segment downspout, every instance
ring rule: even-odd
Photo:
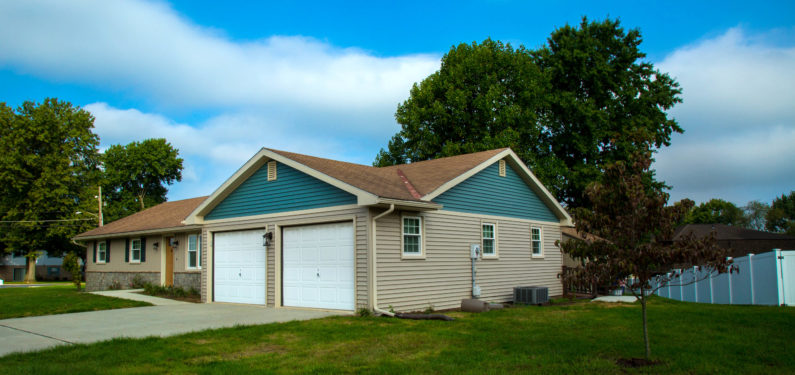
[[[372,248],[373,250],[371,258],[372,282],[373,288],[372,292],[373,304],[373,310],[377,313],[390,316],[394,316],[394,313],[387,311],[378,308],[377,287],[377,226],[376,221],[381,218],[393,212],[395,208],[395,204],[390,204],[389,209],[374,217],[372,223]]]

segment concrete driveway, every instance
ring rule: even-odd
[[[120,337],[140,338],[150,336],[167,336],[202,330],[217,328],[312,319],[347,314],[342,312],[282,308],[276,309],[259,306],[218,303],[203,304],[180,303],[176,304],[43,316],[0,320],[0,356],[14,352],[38,350],[58,345],[68,345],[78,343],[90,343]]]

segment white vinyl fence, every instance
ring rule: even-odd
[[[738,268],[739,272],[717,274],[715,271],[711,275],[705,271],[700,271],[695,268],[683,270],[680,277],[671,281],[665,286],[657,290],[656,295],[682,301],[719,304],[774,305],[795,306],[795,250],[786,250],[774,249],[773,251],[756,255],[752,254],[734,259],[734,266]]]

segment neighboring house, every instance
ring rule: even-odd
[[[477,263],[477,281],[484,300],[498,302],[511,301],[513,287],[533,285],[548,286],[550,295],[560,295],[563,289],[557,276],[561,268],[561,254],[554,242],[561,239],[561,226],[571,226],[571,218],[511,149],[500,149],[396,166],[378,168],[263,148],[210,196],[165,203],[75,237],[88,246],[87,289],[105,289],[115,280],[126,287],[136,274],[155,282],[200,288],[203,302],[211,301],[346,310],[381,308],[402,311],[455,308],[472,293],[470,245],[480,244],[484,253]]]
[[[740,227],[721,224],[689,224],[678,228],[674,236],[674,241],[676,241],[685,235],[691,233],[698,238],[708,236],[714,230],[718,246],[725,249],[730,249],[729,256],[736,257],[741,257],[750,253],[759,254],[770,251],[776,248],[786,250],[795,250],[795,236],[754,230]]]
[[[71,274],[62,268],[63,257],[50,257],[45,250],[42,256],[37,259],[36,264],[36,279],[42,281],[72,280]],[[25,256],[14,256],[8,254],[0,256],[0,279],[7,281],[23,281],[27,271],[26,260]]]

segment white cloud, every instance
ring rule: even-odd
[[[795,188],[795,85],[795,47],[774,45],[766,35],[750,35],[741,28],[733,28],[720,36],[678,49],[657,64],[661,71],[668,72],[679,81],[683,89],[683,103],[677,106],[671,113],[685,130],[685,134],[673,136],[672,146],[661,151],[655,164],[659,178],[673,186],[672,199],[691,198],[698,202],[716,198],[728,199],[741,206],[753,199],[770,202],[774,197]]]
[[[54,80],[83,83],[89,82],[104,89],[131,90],[151,99],[156,106],[186,108],[252,108],[278,105],[336,112],[356,111],[392,113],[397,103],[405,99],[412,84],[439,68],[439,56],[419,55],[379,57],[354,48],[338,48],[310,38],[295,36],[272,36],[263,40],[241,42],[231,40],[212,30],[196,26],[160,2],[130,0],[114,1],[69,1],[22,0],[0,2],[0,63],[20,72]]]
[[[350,148],[337,130],[311,132],[297,131],[293,124],[276,120],[266,114],[241,112],[222,114],[192,126],[175,122],[159,114],[144,113],[136,109],[117,109],[105,103],[93,103],[83,107],[95,116],[95,133],[99,135],[102,149],[114,144],[124,144],[149,138],[165,138],[180,151],[180,156],[184,158],[183,183],[173,186],[170,196],[180,198],[209,194],[259,150],[264,147],[302,152],[318,156],[355,162],[348,153]],[[357,160],[361,163],[367,163],[371,160]]]

